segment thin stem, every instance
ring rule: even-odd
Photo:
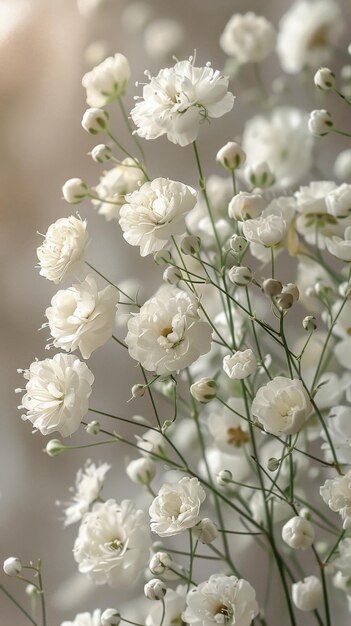
[[[37,623],[30,615],[17,601],[6,589],[2,584],[0,584],[0,588],[3,592],[13,603],[27,618],[34,626],[37,626]]]
[[[42,579],[42,564],[40,558],[38,561],[38,569],[37,567],[38,573],[38,578],[40,590],[40,595],[42,612],[43,626],[46,626],[47,622],[46,621],[46,613],[45,598]]]
[[[145,155],[142,147],[138,139],[136,134],[134,133],[130,123],[128,115],[125,109],[122,97],[118,98],[118,103],[120,107],[122,115],[124,119],[127,128],[136,146],[139,151],[142,158],[143,162],[145,162]]]

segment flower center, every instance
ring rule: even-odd
[[[114,538],[108,545],[109,549],[113,551],[120,551],[123,549],[123,545],[122,541],[118,538]]]
[[[173,331],[172,327],[166,327],[161,330],[160,336],[165,337],[169,337],[167,336],[173,332]]]
[[[243,444],[248,442],[249,440],[249,436],[242,430],[240,426],[238,427],[234,427],[228,428],[227,433],[227,442],[228,444],[238,448],[239,447]]]
[[[307,48],[310,50],[326,46],[328,42],[328,26],[325,24],[320,26],[320,28],[315,31],[312,35],[310,39],[307,44]]]
[[[232,614],[230,610],[227,606],[223,604],[220,604],[215,607],[214,616],[216,622],[220,624],[224,624],[228,622],[230,619]]]

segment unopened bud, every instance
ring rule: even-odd
[[[228,216],[240,221],[250,219],[254,219],[260,216],[264,208],[266,203],[261,195],[242,191],[241,191],[232,198],[228,206]]]
[[[232,472],[229,470],[221,470],[217,475],[217,484],[221,486],[225,486],[226,485],[232,481]]]
[[[134,384],[131,391],[132,393],[132,397],[134,398],[143,397],[145,393],[146,390],[145,385],[141,384]]]
[[[229,280],[234,284],[238,286],[245,286],[251,282],[252,278],[252,274],[251,270],[247,267],[243,266],[233,266],[228,273]]]
[[[205,544],[209,544],[217,538],[218,534],[218,530],[216,524],[212,520],[208,518],[204,518],[193,528],[193,532],[195,536],[201,543]]]
[[[310,114],[308,125],[309,130],[313,135],[318,136],[324,136],[328,134],[332,130],[333,126],[333,122],[331,114],[326,110],[323,109],[319,110],[313,110]]]
[[[292,295],[294,303],[295,302],[299,300],[299,290],[296,284],[294,283],[289,283],[285,285],[284,285],[282,289],[282,293],[284,294],[288,294]]]
[[[157,251],[154,255],[154,260],[156,264],[161,265],[168,264],[172,259],[172,257],[170,251],[164,249]]]
[[[87,197],[88,193],[88,187],[86,183],[82,179],[78,178],[73,178],[66,181],[62,188],[63,197],[68,203],[73,204],[78,204]]]
[[[183,254],[188,255],[193,255],[200,251],[201,241],[200,237],[196,236],[192,236],[188,235],[190,236],[185,236],[182,241],[180,247]]]
[[[101,625],[104,626],[119,626],[121,619],[119,612],[116,609],[110,608],[104,611],[101,616]]]
[[[216,161],[225,168],[231,170],[235,170],[241,167],[245,163],[246,159],[246,154],[239,144],[235,142],[227,142],[218,152],[216,156]]]
[[[280,309],[285,310],[287,310],[291,308],[294,302],[294,299],[292,294],[288,293],[282,293],[275,297],[277,298],[276,299],[277,303]]]
[[[172,266],[168,266],[164,271],[163,276],[163,280],[168,283],[172,285],[174,285],[178,283],[182,278],[182,273],[180,269],[176,267]]]
[[[151,600],[160,600],[166,595],[167,588],[164,582],[158,579],[152,579],[146,583],[144,587],[144,593],[146,597]]]
[[[307,331],[311,332],[317,329],[316,318],[313,316],[306,316],[303,320],[302,322],[303,328]]]
[[[326,91],[331,89],[335,87],[335,74],[328,68],[319,68],[314,77],[314,84],[320,89]]]
[[[153,479],[156,473],[156,466],[154,462],[150,458],[146,457],[142,457],[137,459],[133,460],[128,464],[126,468],[126,472],[128,476],[134,483],[148,486]]]
[[[62,453],[65,449],[65,446],[60,440],[56,439],[51,439],[47,444],[45,450],[47,454],[51,457],[57,456]]]
[[[276,471],[279,467],[280,465],[280,461],[277,459],[273,457],[272,457],[268,459],[267,465],[267,469],[272,472]]]
[[[238,255],[242,253],[246,248],[248,243],[245,237],[235,234],[231,237],[230,244],[230,246],[234,253]]]
[[[88,108],[85,112],[83,116],[81,124],[84,130],[85,130],[91,134],[97,134],[104,130],[108,129],[108,122],[109,116],[107,112],[102,109],[96,108]]]
[[[94,161],[100,163],[104,163],[108,161],[112,158],[112,151],[110,147],[104,144],[99,144],[94,147],[91,152],[91,156]]]
[[[98,420],[93,420],[87,424],[85,429],[87,433],[93,435],[97,435],[100,431],[101,427],[100,422],[96,421]]]
[[[264,188],[270,187],[275,181],[275,177],[270,168],[266,162],[259,162],[248,166],[245,173],[247,181],[255,187]]]
[[[159,551],[152,556],[149,564],[149,568],[152,574],[159,575],[163,575],[166,570],[170,568],[172,564],[172,560],[168,553]]]
[[[18,575],[22,570],[22,565],[21,560],[17,557],[9,557],[4,561],[3,565],[3,569],[6,575],[11,576],[13,577]]]
[[[282,283],[279,281],[272,278],[271,278],[264,280],[262,284],[262,290],[264,294],[270,297],[274,297],[280,294],[282,290]]]
[[[216,381],[212,379],[207,377],[203,377],[191,385],[190,390],[191,395],[199,402],[205,404],[209,402],[216,397],[217,388]]]

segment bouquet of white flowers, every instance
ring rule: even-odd
[[[94,162],[110,166],[94,187],[76,177],[63,184],[64,200],[73,205],[87,201],[109,222],[119,223],[124,239],[144,257],[151,255],[163,271],[161,287],[144,302],[127,289],[114,284],[87,261],[87,244],[95,237],[79,214],[58,219],[48,230],[37,253],[41,275],[60,286],[45,313],[55,355],[32,363],[23,373],[26,383],[21,407],[24,419],[43,435],[61,435],[45,444],[49,457],[104,444],[132,451],[135,457],[126,467],[126,476],[146,493],[141,503],[111,497],[106,499],[103,487],[110,464],[87,461],[77,474],[73,497],[64,510],[65,525],[79,524],[73,552],[79,571],[96,584],[117,588],[134,585],[135,597],[145,596],[138,621],[111,596],[111,607],[83,613],[60,626],[117,626],[121,623],[151,626],[193,625],[272,626],[278,593],[283,607],[279,624],[346,624],[351,600],[351,428],[351,151],[339,154],[334,169],[339,182],[309,179],[317,136],[351,133],[335,127],[332,114],[323,108],[307,113],[291,105],[281,105],[279,89],[269,94],[260,76],[260,64],[276,49],[286,74],[305,72],[316,91],[327,92],[343,106],[351,106],[349,85],[342,85],[331,70],[324,66],[342,29],[341,13],[334,0],[296,1],[282,19],[278,34],[265,16],[235,14],[225,27],[219,43],[228,57],[224,74],[209,64],[198,68],[195,57],[178,61],[148,79],[129,114],[123,100],[133,72],[126,57],[119,53],[107,58],[82,77],[89,107],[81,122],[86,132],[106,138],[90,152]],[[117,360],[133,359],[138,373],[129,400],[143,399],[146,417],[123,417],[123,405],[112,415],[89,405],[95,377],[85,361],[110,340],[116,342]],[[227,175],[219,182],[205,173],[197,140],[208,123],[231,113],[235,99],[229,81],[251,63],[259,83],[251,93],[259,113],[245,124],[239,143],[231,140],[217,150],[216,163]],[[144,152],[148,142],[162,136],[181,147],[195,174],[193,186],[149,172]],[[31,623],[48,626],[40,561],[23,564],[17,556],[4,562],[4,573],[30,583],[30,595],[41,600],[41,610],[29,611],[1,586]],[[117,100],[121,118],[130,130],[130,146],[124,146],[112,130],[112,108],[105,108]],[[237,556],[239,540],[253,544],[264,569],[264,575]],[[118,422],[129,425],[129,435],[119,434]],[[73,432],[80,435],[79,443],[66,443]],[[274,593],[269,579],[277,577]]]

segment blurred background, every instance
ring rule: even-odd
[[[81,80],[83,74],[106,56],[118,52],[125,54],[132,68],[132,78],[126,104],[131,108],[133,95],[141,92],[133,87],[134,81],[142,81],[145,68],[155,73],[168,59],[162,59],[162,40],[158,45],[152,30],[146,35],[147,25],[159,18],[177,19],[182,29],[176,46],[178,58],[186,58],[196,50],[198,66],[210,60],[215,68],[223,68],[225,58],[217,43],[225,24],[234,12],[254,11],[263,14],[277,26],[281,15],[291,3],[286,0],[172,0],[149,0],[136,3],[123,0],[0,0],[0,177],[0,207],[1,213],[0,250],[2,271],[1,344],[0,530],[0,561],[10,555],[19,555],[23,561],[42,557],[50,626],[55,626],[79,612],[111,604],[111,596],[118,607],[126,593],[91,587],[76,574],[77,569],[71,551],[77,530],[75,526],[64,530],[60,510],[55,504],[56,500],[67,500],[77,470],[88,456],[84,450],[53,459],[41,452],[47,441],[39,434],[32,435],[30,424],[21,422],[15,388],[23,386],[22,377],[16,373],[17,368],[27,367],[35,358],[45,358],[46,330],[38,331],[44,320],[44,312],[57,288],[40,276],[36,266],[36,249],[49,225],[59,217],[71,215],[75,211],[61,199],[61,187],[67,178],[80,177],[93,185],[97,183],[102,170],[87,154],[97,142],[81,128],[80,121],[86,106]],[[125,244],[117,224],[106,222],[88,202],[79,206],[79,214],[88,220],[88,231],[93,234],[88,261],[116,283],[135,277],[143,286],[143,296],[149,297],[161,277],[149,258],[142,262],[136,249]],[[89,365],[97,378],[91,402],[97,409],[126,414],[138,413],[138,404],[126,405],[132,384],[140,381],[132,362],[122,360],[118,346],[112,342],[92,355]],[[205,166],[221,173],[213,164],[216,152],[227,140],[240,137],[244,121],[255,109],[240,101],[240,87],[233,79],[232,90],[238,98],[232,113],[207,127],[199,142]],[[197,181],[189,149],[183,150],[162,139],[146,145],[149,169],[156,176],[169,176],[194,185]],[[104,450],[104,459],[114,461],[105,492],[120,499],[130,493],[131,485],[117,467],[123,467],[124,451]],[[27,622],[4,596],[0,596],[0,626],[21,626]],[[281,73],[274,54],[264,65],[264,79],[270,81]],[[130,141],[116,111],[114,131],[126,146]],[[310,111],[308,90],[300,89],[295,104]],[[1,580],[19,599],[24,597],[19,581]],[[335,154],[328,154],[320,160],[327,176],[330,172]],[[340,1],[346,20],[350,18],[350,0]],[[88,455],[99,461],[99,448]],[[347,147],[341,138],[340,150]],[[242,80],[253,80],[249,73]]]

